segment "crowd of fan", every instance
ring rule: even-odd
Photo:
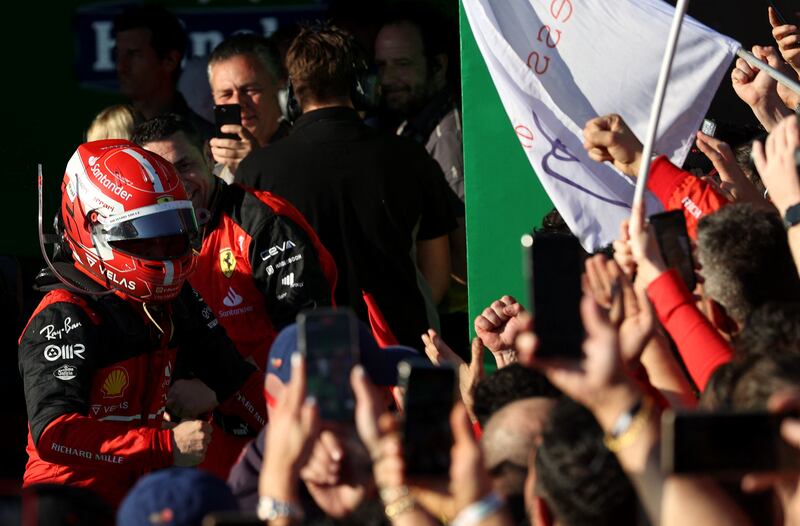
[[[188,278],[235,344],[242,366],[195,365],[184,379],[167,371],[166,411],[151,415],[168,435],[163,450],[141,461],[160,435],[143,445],[113,439],[71,446],[95,408],[95,388],[109,398],[125,391],[102,384],[108,363],[81,335],[96,368],[81,392],[70,390],[68,367],[86,367],[82,356],[68,364],[39,362],[46,342],[35,340],[55,300],[43,303],[22,338],[19,355],[29,412],[29,463],[22,500],[26,524],[201,524],[264,523],[273,524],[431,525],[800,524],[800,438],[800,418],[785,417],[778,430],[792,450],[773,471],[729,474],[727,478],[668,474],[659,463],[663,414],[684,410],[798,412],[800,408],[800,120],[800,96],[739,59],[730,77],[735,90],[769,134],[733,145],[698,131],[696,145],[714,168],[707,174],[676,167],[665,156],[642,160],[642,145],[618,114],[601,116],[585,124],[585,146],[593,160],[610,163],[634,179],[642,162],[652,162],[648,188],[667,209],[683,209],[696,265],[697,287],[690,291],[675,268],[668,268],[642,206],[635,206],[612,250],[586,256],[581,315],[586,334],[580,361],[540,357],[534,318],[515,298],[502,294],[473,321],[475,338],[469,342],[465,303],[464,192],[459,101],[453,80],[457,65],[442,24],[418,6],[387,15],[369,52],[362,51],[347,31],[325,23],[299,27],[267,39],[250,34],[229,36],[208,58],[208,79],[215,104],[240,104],[241,122],[216,129],[191,109],[175,87],[185,46],[175,19],[161,9],[138,8],[116,19],[119,84],[132,103],[101,111],[87,133],[87,141],[131,139],[122,146],[172,162],[195,209],[203,240],[195,273]],[[403,391],[398,385],[397,363],[415,355],[455,370],[458,395],[449,420],[453,439],[448,473],[433,477],[409,476],[403,449]],[[310,359],[298,354],[297,313],[331,304],[352,309],[358,319],[360,362],[342,376],[355,398],[353,422],[327,422],[320,417],[321,397],[305,379]],[[795,79],[800,78],[800,30],[780,22],[770,8],[774,47],[753,47],[753,54]],[[232,408],[237,398],[263,405],[258,389],[266,376],[266,418],[250,420]],[[70,302],[71,320],[101,326],[111,312],[99,307],[98,322]],[[97,433],[140,433],[133,423],[119,421]],[[375,58],[380,101],[370,100],[371,56]],[[76,458],[95,447],[120,464]],[[544,219],[544,230],[565,231],[556,212]],[[219,337],[196,329],[191,345]],[[283,269],[275,265],[284,254],[302,256]],[[171,314],[144,310],[154,325]],[[63,314],[48,321],[67,328]],[[262,307],[232,309],[251,300]],[[235,373],[230,387],[217,377]],[[175,334],[187,326],[175,316]],[[495,362],[485,371],[486,349]],[[237,266],[249,273],[231,279]]]

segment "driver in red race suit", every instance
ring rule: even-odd
[[[48,291],[26,326],[19,343],[19,366],[24,384],[29,426],[27,450],[29,457],[22,486],[38,483],[58,483],[87,487],[116,506],[142,473],[169,466],[194,466],[202,461],[212,437],[210,423],[201,420],[165,421],[169,387],[177,377],[194,377],[204,382],[221,402],[216,409],[258,430],[265,422],[262,374],[242,358],[210,310],[185,280],[196,264],[193,249],[200,245],[194,209],[174,168],[162,158],[123,140],[103,140],[81,145],[69,161],[62,184],[61,227],[55,263],[36,277],[39,288]]]

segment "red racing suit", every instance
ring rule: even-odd
[[[282,328],[294,322],[297,314],[304,309],[331,305],[336,282],[336,267],[334,261],[302,214],[286,201],[265,191],[246,190],[238,185],[228,185],[219,180],[212,208],[212,217],[207,225],[196,270],[188,279],[211,308],[242,356],[251,359],[263,371],[272,341]]]
[[[150,317],[143,311],[142,304],[113,295],[93,298],[76,294],[60,288],[49,292],[38,306],[19,340],[19,367],[24,384],[29,425],[27,452],[29,456],[22,486],[38,483],[58,483],[89,487],[116,507],[141,474],[174,464],[171,431],[162,428],[164,408],[170,383],[177,377],[197,377],[213,390],[222,404],[217,408],[258,431],[265,422],[262,374],[240,356],[211,311],[187,283],[177,299],[169,303],[149,306]],[[156,323],[165,330],[165,335],[156,327]]]

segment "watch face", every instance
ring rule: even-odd
[[[786,211],[783,218],[784,224],[787,228],[797,225],[800,221],[800,203],[798,203],[789,207]]]

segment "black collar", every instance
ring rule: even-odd
[[[324,121],[345,121],[360,122],[361,119],[357,111],[352,108],[344,106],[323,108],[304,113],[296,120],[291,129],[290,133],[292,134],[312,124]]]
[[[219,221],[222,209],[222,200],[225,189],[228,185],[225,181],[214,175],[214,188],[212,192],[212,196],[209,202],[208,210],[210,214],[210,218],[205,225],[198,225],[203,235],[203,239],[209,233],[215,229]]]

